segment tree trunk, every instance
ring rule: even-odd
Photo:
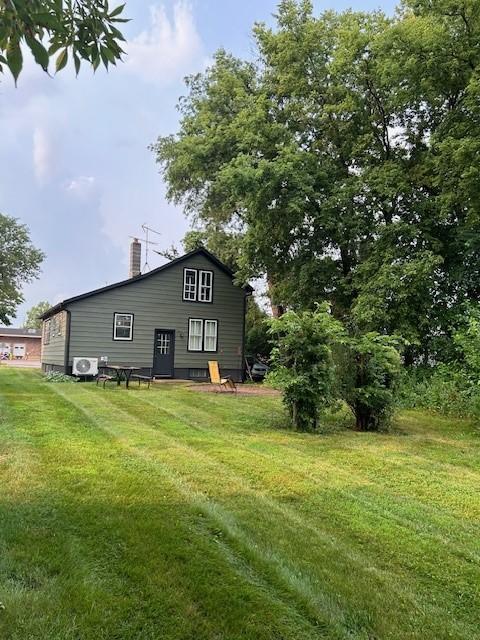
[[[414,350],[412,346],[408,346],[405,348],[404,357],[404,366],[409,367],[413,365],[415,360],[415,355]]]
[[[274,303],[272,299],[273,295],[274,285],[272,279],[267,275],[268,292],[273,318],[277,318],[281,317],[284,313],[285,309],[283,305]]]
[[[364,432],[369,431],[378,431],[378,425],[376,420],[371,411],[368,407],[357,405],[354,410],[356,422],[355,430]]]

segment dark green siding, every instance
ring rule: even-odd
[[[152,367],[154,335],[155,329],[172,329],[176,331],[174,369],[206,368],[208,359],[218,359],[222,370],[243,370],[242,354],[244,321],[244,290],[232,284],[231,278],[203,255],[197,255],[147,278],[82,299],[68,305],[71,315],[69,362],[71,366],[73,357],[96,357],[107,356],[110,363],[127,364],[144,367]],[[218,319],[218,350],[216,354],[187,352],[189,318]],[[182,300],[183,284],[183,269],[188,267],[214,271],[213,303],[186,302]],[[133,341],[129,342],[113,341],[113,316],[115,312],[134,313]]]

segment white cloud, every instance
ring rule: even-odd
[[[52,170],[53,156],[53,151],[51,141],[45,129],[41,127],[35,127],[33,135],[33,163],[35,176],[39,184],[43,184],[49,179]]]
[[[195,70],[204,65],[203,45],[195,24],[191,6],[183,1],[179,1],[174,4],[172,20],[168,16],[164,5],[151,7],[151,21],[150,28],[142,32],[127,43],[126,48],[127,55],[124,67],[127,71],[134,73],[149,82],[164,86],[180,79],[185,75]]]
[[[96,185],[96,179],[92,176],[79,176],[72,179],[67,183],[65,188],[67,192],[75,196],[83,199],[87,198],[94,192]]]

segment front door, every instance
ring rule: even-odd
[[[154,346],[153,369],[153,376],[173,377],[174,369],[174,354],[175,332],[174,330],[155,329]]]

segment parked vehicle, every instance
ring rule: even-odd
[[[251,376],[254,381],[262,381],[265,377],[269,370],[269,366],[264,362],[258,359],[253,356],[247,356],[246,360],[250,369]]]

